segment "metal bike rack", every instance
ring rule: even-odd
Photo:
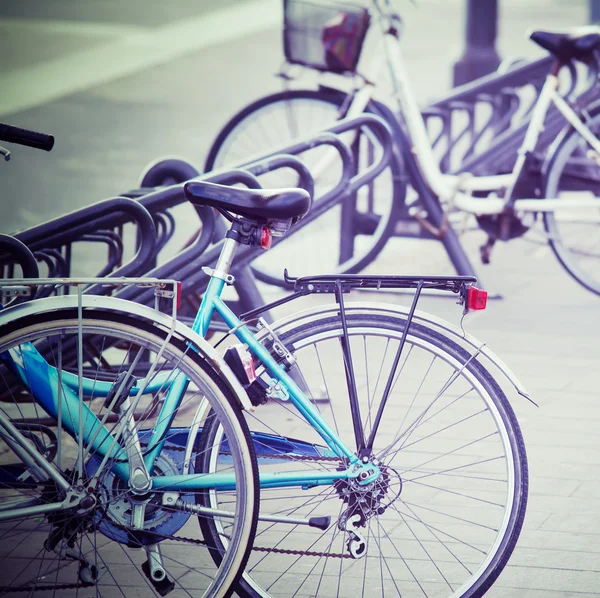
[[[286,147],[280,148],[237,169],[214,171],[191,179],[230,185],[240,183],[250,188],[261,188],[258,176],[282,168],[292,168],[299,176],[298,185],[313,194],[314,185],[311,173],[297,156],[318,146],[329,146],[337,151],[342,165],[340,178],[335,186],[317,200],[307,215],[288,232],[286,236],[294,234],[325,211],[383,172],[392,154],[392,141],[389,129],[379,118],[371,115],[363,115],[357,118],[340,121],[326,131]],[[158,278],[176,278],[182,280],[183,296],[189,300],[192,313],[197,309],[201,296],[209,279],[199,266],[214,266],[220,252],[222,242],[218,233],[218,241],[213,243],[220,221],[215,218],[213,209],[202,207],[198,209],[203,226],[202,231],[193,244],[165,263],[150,270],[146,275]],[[233,269],[239,301],[235,309],[246,311],[256,308],[264,303],[256,285],[254,276],[249,268],[252,261],[262,253],[262,249],[254,247],[244,247],[237,254]],[[382,150],[380,158],[365,171],[356,173],[351,150],[338,136],[342,133],[368,126],[380,142]],[[148,189],[133,190],[124,195],[136,198],[151,214],[163,213],[186,200],[183,191],[183,182],[147,193]],[[120,292],[119,297],[144,303],[151,299],[147,290],[130,287]],[[174,172],[175,178],[194,172],[192,167],[183,163],[180,172]],[[186,309],[184,305],[179,313],[186,316]],[[280,239],[274,239],[275,245]]]
[[[98,275],[123,276],[132,276],[141,274],[146,271],[155,254],[156,230],[153,219],[145,208],[137,202],[129,198],[118,197],[99,202],[16,234],[16,238],[27,246],[42,261],[46,263],[52,276],[69,276],[71,272],[72,251],[74,243],[87,242],[102,242],[108,245],[108,263]],[[138,241],[135,255],[126,263],[122,265],[122,246],[120,235],[114,231],[129,222],[133,222],[138,232]]]
[[[443,172],[470,172],[476,175],[490,175],[511,171],[528,124],[530,115],[554,59],[550,55],[535,61],[530,62],[503,73],[495,73],[454,89],[450,94],[428,106],[422,113],[431,132],[437,122],[438,134],[431,140],[440,155],[440,165]],[[580,105],[587,104],[600,96],[597,87],[598,70],[595,64],[589,64],[586,75],[581,77],[572,63],[568,68],[569,79],[563,87],[562,96],[570,98]],[[547,115],[543,133],[539,141],[539,149],[546,149],[566,123],[556,108],[552,106]]]
[[[23,278],[38,278],[39,272],[36,259],[30,249],[20,240],[10,235],[0,234],[0,264],[3,270],[2,274],[2,278],[12,278],[14,274],[14,266],[19,265],[22,271]]]
[[[442,171],[457,174],[467,172],[477,175],[492,175],[511,172],[528,125],[531,112],[553,61],[551,55],[503,73],[495,73],[454,89],[449,95],[431,104],[422,113],[432,137],[432,144],[437,153]],[[425,218],[418,221],[402,207],[394,236],[441,241],[458,275],[476,276],[475,270],[434,194],[423,182],[407,136],[395,113],[385,104],[372,100],[369,108],[380,116],[392,127],[396,147],[402,154],[407,177],[415,189],[426,212]],[[570,79],[564,87],[562,94],[582,106],[600,98],[597,85],[598,69],[591,63],[584,77],[579,76],[572,64],[569,68]],[[532,175],[532,186],[541,190],[541,170],[545,151],[567,123],[555,107],[550,107],[532,164],[538,168]],[[356,234],[365,234],[369,228],[369,214],[354,212],[345,228],[351,233],[345,239],[345,255],[351,255]],[[522,90],[531,87],[529,97]]]

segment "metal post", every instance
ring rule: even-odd
[[[500,59],[495,46],[497,34],[498,6],[497,0],[466,0],[466,46],[464,54],[459,61],[455,63],[453,71],[453,82],[454,86],[462,85],[496,70],[500,63]]]
[[[600,0],[589,0],[589,23],[600,23]]]

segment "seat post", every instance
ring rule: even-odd
[[[251,245],[255,245],[258,224],[252,221],[243,219],[234,219],[230,227],[225,236],[224,243],[215,267],[215,273],[218,273],[218,277],[225,279],[229,275],[236,252],[240,244]]]
[[[237,239],[227,236],[224,238],[224,243],[220,253],[216,264],[215,271],[223,275],[227,276],[231,269],[232,265],[239,243]]]

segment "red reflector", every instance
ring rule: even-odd
[[[182,291],[182,283],[181,281],[177,281],[176,296],[176,309],[180,309],[181,305]]]
[[[472,286],[468,288],[467,301],[467,308],[470,310],[482,310],[486,308],[487,300],[487,291]]]
[[[256,378],[256,374],[253,359],[246,346],[241,344],[229,346],[224,353],[223,357],[225,361],[240,382],[245,386],[252,383]]]
[[[272,237],[271,230],[267,227],[263,227],[261,231],[260,244],[262,248],[266,250],[270,248],[272,243]]]
[[[256,378],[255,368],[252,356],[245,350],[242,356],[241,354],[241,361],[247,378],[249,383],[253,383]]]

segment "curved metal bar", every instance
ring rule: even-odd
[[[575,94],[576,89],[578,84],[578,79],[577,72],[575,64],[571,62],[565,65],[569,72],[570,76],[570,84],[566,91],[560,95],[564,97],[570,97]]]
[[[450,105],[450,110],[456,113],[460,111],[465,113],[467,117],[467,122],[454,136],[449,129],[447,140],[447,146],[446,150],[440,159],[440,162],[443,172],[447,172],[450,168],[450,161],[452,157],[452,152],[460,141],[466,136],[469,135],[471,139],[470,148],[474,147],[473,146],[474,127],[475,125],[474,121],[475,105],[465,102],[455,102]],[[449,124],[453,123],[451,117]]]
[[[381,117],[371,114],[364,114],[358,117],[342,120],[326,130],[332,133],[339,134],[347,131],[366,127],[372,131],[380,144],[382,151],[379,161],[375,161],[365,170],[356,174],[348,183],[344,193],[348,194],[352,193],[376,177],[386,168],[392,156],[394,144],[391,131],[387,123]]]
[[[7,256],[11,262],[15,262],[19,264],[23,274],[23,278],[39,278],[39,272],[38,265],[33,253],[25,243],[13,236],[4,234],[0,234],[0,251],[8,253],[8,256],[2,255],[2,262]]]
[[[45,263],[48,268],[48,278],[63,277],[67,277],[69,270],[68,264],[66,259],[58,249],[45,249],[34,252],[36,259]],[[41,287],[38,287],[35,297],[36,299],[50,296],[56,293],[55,289],[50,286],[45,286]]]
[[[34,254],[37,260],[45,263],[48,269],[48,278],[61,277],[67,277],[68,267],[65,258],[59,250],[54,249],[38,250]]]
[[[196,177],[201,173],[190,163],[181,159],[167,159],[159,159],[147,167],[141,178],[140,185],[141,188],[153,188],[161,186],[166,178],[170,178],[175,180],[175,182],[183,182]]]
[[[111,199],[105,200],[29,229],[15,235],[34,251],[40,249],[61,247],[76,241],[86,234],[95,232],[102,229],[110,229],[129,220],[137,224],[140,242],[132,259],[126,264],[111,273],[110,277],[132,275],[144,272],[155,253],[156,229],[151,215],[140,203],[125,197],[118,197]]]
[[[296,142],[283,148],[277,149],[264,156],[242,166],[258,174],[264,174],[270,171],[266,168],[260,171],[255,171],[255,165],[262,165],[266,166],[270,164],[275,166],[278,162],[272,162],[272,158],[282,155],[296,156],[312,149],[325,145],[329,145],[337,151],[341,160],[342,172],[338,182],[330,191],[319,199],[320,201],[331,196],[339,195],[345,191],[353,173],[354,161],[350,148],[329,129],[318,134]],[[310,180],[310,188],[304,187],[313,197],[314,193],[314,180],[306,166],[296,158],[301,165],[307,181]]]
[[[520,108],[521,102],[517,93],[511,87],[501,91],[499,95],[492,98],[492,104],[494,109],[499,115],[498,120],[493,122],[494,112],[489,122],[482,127],[483,134],[489,126],[492,129],[494,137],[509,129],[511,125],[513,117]],[[533,103],[520,118],[526,119],[532,109]]]
[[[156,250],[158,254],[171,239],[175,230],[175,220],[172,214],[167,211],[162,212],[156,212],[152,214],[154,219],[157,230],[157,239],[156,243],[157,247]]]
[[[107,264],[95,275],[99,277],[109,276],[114,269],[121,265],[123,253],[123,244],[120,236],[113,231],[99,231],[95,233],[88,233],[82,236],[78,241],[89,242],[98,242],[107,244],[109,257]]]
[[[246,169],[256,176],[269,172],[283,168],[289,168],[295,171],[299,175],[299,179],[297,186],[306,190],[312,198],[314,195],[314,180],[308,168],[301,160],[294,156],[289,154],[279,154],[254,163],[245,165]]]

